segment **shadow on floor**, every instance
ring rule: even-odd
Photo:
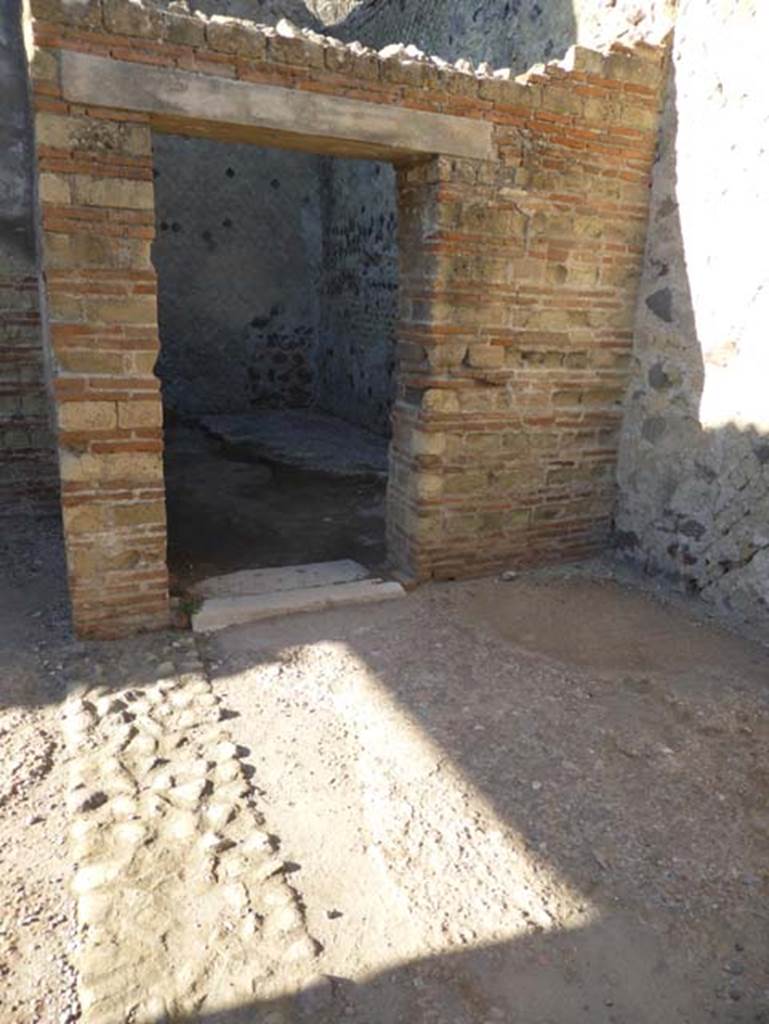
[[[71,626],[60,518],[56,515],[32,517],[28,515],[0,518],[0,708],[40,706],[60,701],[65,693],[60,663],[63,647],[70,642]]]
[[[250,1004],[209,1013],[194,1019],[203,1024],[339,1024],[346,1020],[376,1024],[609,1024],[703,1024],[706,1020],[734,1024],[765,1024],[769,1019],[767,1004],[723,1002],[719,1009],[694,1009],[687,993],[682,1000],[677,982],[671,979],[664,956],[637,936],[629,935],[618,921],[573,932],[526,935],[513,942],[427,958],[378,974],[361,985],[335,978],[324,978],[301,993],[297,998]]]
[[[391,607],[330,613],[232,630],[211,644],[224,700],[232,700],[235,675],[285,661],[281,703],[291,699],[292,671],[303,651],[334,646],[347,652],[339,666],[308,660],[305,677],[351,698],[370,723],[358,733],[360,756],[381,778],[381,796],[396,805],[406,798],[415,809],[404,829],[402,857],[409,862],[404,897],[423,918],[436,891],[435,876],[479,858],[464,882],[488,878],[479,894],[466,886],[467,920],[455,914],[453,948],[372,973],[362,984],[329,977],[284,1000],[210,1011],[199,1018],[206,1024],[352,1023],[357,1024],[493,1024],[594,1024],[748,1023],[769,1021],[769,980],[762,952],[769,937],[769,920],[759,907],[767,895],[766,742],[769,737],[769,668],[766,652],[608,580],[592,580],[567,573],[561,578],[523,577],[509,585],[489,581],[428,587]],[[537,897],[551,924],[532,921],[505,942],[474,935],[488,890],[509,901],[511,929],[520,918],[511,867],[485,861],[477,836],[490,830],[476,806],[490,807],[491,821],[535,869]],[[419,772],[390,724],[397,720],[421,736],[436,762],[429,774]],[[247,708],[260,701],[258,677],[240,684],[241,721],[232,721],[238,740],[259,748]],[[440,774],[460,786],[460,800],[439,810],[448,789],[433,788]],[[565,927],[564,891],[585,905]],[[431,911],[438,920],[453,909],[437,901]],[[343,719],[343,729],[355,732],[357,712]],[[462,841],[461,814],[474,822]],[[488,903],[490,921],[501,908]],[[313,739],[300,730],[303,747]]]

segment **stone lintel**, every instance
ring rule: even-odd
[[[62,54],[62,92],[69,102],[147,113],[155,130],[308,150],[339,156],[388,160],[396,163],[417,157],[444,155],[483,160],[493,159],[492,126],[487,122],[451,115],[400,108],[384,104],[229,79],[173,69],[152,67],[66,50]]]

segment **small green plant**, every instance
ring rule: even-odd
[[[184,614],[190,617],[199,609],[202,603],[202,599],[191,595],[184,595],[179,602],[179,608]]]

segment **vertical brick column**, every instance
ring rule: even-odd
[[[42,229],[43,271],[47,301],[46,329],[56,403],[63,517],[74,624],[82,636],[108,636],[165,625],[168,620],[168,591],[162,445],[162,412],[158,379],[152,374],[158,351],[155,273],[150,260],[150,245],[155,230],[150,129],[140,116],[73,107],[54,99],[55,59],[43,65],[35,123]]]
[[[397,332],[397,389],[393,406],[387,502],[387,541],[389,560],[400,570],[418,579],[430,577],[428,550],[431,538],[439,527],[440,518],[431,501],[440,491],[439,459],[441,439],[435,442],[423,428],[422,400],[430,373],[426,360],[427,345],[441,341],[443,334],[435,329],[425,298],[433,290],[436,262],[429,243],[437,222],[437,160],[398,170],[399,318]]]
[[[527,424],[525,416],[542,405],[541,394],[512,395],[499,334],[509,329],[515,316],[515,279],[529,270],[525,259],[527,219],[507,193],[517,173],[502,166],[440,158],[434,162],[402,170],[399,174],[401,266],[400,381],[394,416],[390,527],[390,554],[419,578],[448,578],[534,557],[527,535],[532,518],[529,497],[537,472],[530,462],[538,444],[536,419]]]
[[[607,544],[614,501],[617,432],[631,354],[633,312],[645,230],[646,196],[659,97],[659,62],[577,52],[572,57],[588,70],[567,72],[557,66],[526,84],[503,84],[506,103],[495,108],[498,160],[490,163],[442,158],[400,170],[401,267],[400,378],[395,412],[390,501],[390,549],[392,557],[418,578],[446,578],[585,556]],[[634,78],[629,82],[597,76],[600,70]],[[567,73],[579,83],[601,82],[564,88]]]

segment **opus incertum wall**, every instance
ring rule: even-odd
[[[154,222],[150,131],[164,131],[392,161],[398,172],[400,255],[399,365],[388,503],[388,545],[394,566],[418,579],[443,578],[584,555],[605,543],[612,507],[620,403],[629,365],[634,301],[644,242],[649,180],[663,77],[664,52],[656,47],[615,48],[607,55],[574,47],[563,62],[539,66],[522,78],[425,57],[412,49],[393,58],[280,24],[276,30],[226,18],[165,13],[123,0],[31,0],[30,64],[35,100],[45,319],[57,416],[63,511],[74,619],[80,634],[109,636],[168,622],[161,401],[153,369],[158,351],[155,273],[149,258]]]

